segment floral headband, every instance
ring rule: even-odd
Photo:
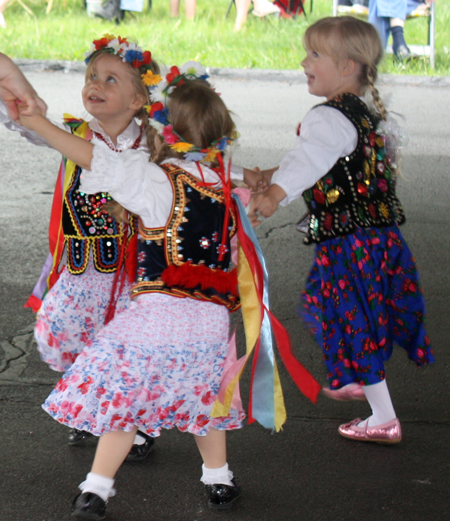
[[[138,69],[142,72],[141,77],[143,82],[151,93],[153,87],[162,81],[161,76],[152,72],[149,67],[152,60],[151,51],[143,51],[141,47],[132,42],[128,42],[125,38],[108,34],[106,34],[101,38],[92,42],[90,50],[85,53],[85,63],[87,64],[95,53],[102,51],[121,57],[123,61],[131,64],[134,68]]]
[[[150,106],[146,106],[149,116],[149,122],[152,127],[156,129],[162,140],[177,153],[182,153],[187,161],[193,161],[212,162],[220,152],[224,151],[228,145],[234,141],[234,138],[225,136],[211,143],[209,147],[201,149],[187,142],[178,134],[173,129],[173,127],[168,118],[168,110],[167,106],[168,96],[172,93],[174,89],[183,84],[185,80],[189,80],[200,79],[205,80],[209,77],[205,69],[200,63],[193,61],[189,61],[179,67],[173,66],[165,78],[161,81],[152,89],[151,96],[154,103]]]

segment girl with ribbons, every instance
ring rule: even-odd
[[[207,77],[201,64],[189,62],[179,68],[174,66],[151,95],[155,102],[147,108],[154,131],[154,162],[149,162],[146,154],[134,149],[115,155],[102,141],[93,144],[62,132],[40,115],[22,118],[22,123],[38,132],[54,146],[84,168],[80,190],[87,194],[108,191],[117,202],[140,217],[136,280],[132,288],[132,304],[101,330],[92,344],[85,348],[44,403],[43,408],[58,421],[101,437],[90,473],[80,486],[81,492],[74,501],[72,515],[80,519],[103,519],[108,498],[114,494],[114,477],[128,452],[138,428],[153,437],[159,436],[162,428],[193,433],[203,461],[201,480],[205,486],[209,506],[218,509],[228,508],[240,496],[240,488],[228,466],[226,450],[226,430],[241,428],[244,416],[237,383],[247,359],[255,350],[250,415],[268,428],[279,430],[286,416],[272,345],[271,324],[279,341],[286,342],[285,334],[268,309],[267,276],[253,232],[240,202],[232,193],[230,167],[225,169],[223,154],[237,136],[233,121],[222,99],[206,81]],[[246,326],[247,354],[237,361],[234,342],[229,342],[229,313],[239,308],[241,298]],[[314,401],[321,387],[298,362],[294,361],[287,345],[284,358],[291,362],[291,372],[306,395]],[[238,268],[232,270],[231,259],[232,239],[239,238]],[[256,179],[243,179],[253,186]]]
[[[52,207],[49,235],[50,252],[40,278],[26,306],[38,312],[34,335],[42,358],[54,371],[67,371],[85,345],[90,342],[98,331],[114,314],[126,308],[130,301],[130,283],[125,274],[126,269],[131,272],[135,254],[130,252],[135,244],[135,220],[131,217],[127,223],[117,222],[104,208],[111,198],[105,189],[88,195],[80,190],[81,167],[64,157],[61,164]],[[159,66],[152,58],[151,53],[120,37],[106,35],[92,43],[91,48],[86,54],[87,67],[82,95],[83,106],[92,117],[88,122],[65,115],[61,128],[94,144],[103,142],[115,156],[130,148],[148,154],[146,142],[147,113],[144,107],[150,103],[149,93],[159,79]],[[12,121],[5,108],[0,106],[0,119],[9,129],[18,131],[32,143],[41,146],[49,146],[48,142]],[[72,429],[69,435],[69,443],[73,445],[82,441],[89,434]],[[142,437],[137,442],[149,449],[154,440],[143,441]],[[137,459],[149,453],[136,446]]]

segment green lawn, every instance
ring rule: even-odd
[[[303,32],[309,23],[321,17],[331,15],[332,0],[313,0],[313,12],[309,13],[310,2],[306,1],[308,19],[301,15],[294,20],[269,18],[259,19],[249,14],[247,26],[237,34],[233,29],[235,11],[233,7],[228,19],[224,18],[230,0],[197,0],[197,16],[195,22],[190,22],[181,17],[178,21],[169,18],[169,0],[153,0],[153,8],[142,13],[128,14],[119,26],[101,19],[87,17],[83,0],[54,0],[54,5],[50,13],[46,14],[47,1],[43,0],[22,0],[28,8],[28,12],[17,0],[13,0],[4,13],[8,28],[0,30],[0,51],[15,58],[66,60],[83,60],[92,40],[107,32],[133,38],[142,46],[151,50],[155,58],[166,64],[178,63],[195,58],[208,66],[217,67],[273,69],[298,69],[303,55],[301,41]],[[450,2],[446,0],[437,0],[436,57],[436,70],[431,70],[427,59],[421,58],[416,63],[401,67],[393,63],[392,56],[387,56],[380,72],[420,75],[449,75],[450,67],[449,41],[450,13]],[[428,24],[424,19],[407,21],[406,36],[408,43],[424,43]]]

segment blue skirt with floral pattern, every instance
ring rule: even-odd
[[[317,245],[315,260],[302,295],[303,308],[300,312],[323,350],[328,380],[333,390],[354,382],[364,385],[376,384],[385,378],[384,361],[390,358],[394,342],[401,346],[419,367],[435,361],[424,325],[425,305],[414,260],[398,226],[384,228],[360,228],[355,233],[325,241]]]

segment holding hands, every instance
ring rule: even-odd
[[[253,194],[250,203],[249,217],[253,227],[260,224],[259,215],[266,217],[270,217],[277,210],[279,202],[285,198],[286,194],[282,188],[276,184],[270,184],[273,174],[278,168],[278,167],[262,171],[257,167],[252,170],[244,169],[244,180],[254,193]]]
[[[23,111],[23,115],[31,115],[38,107],[42,114],[46,113],[47,107],[44,101],[41,99],[17,66],[13,63],[11,59],[0,52],[0,96],[4,101],[11,118],[17,121],[19,117],[17,106],[19,100],[25,103],[25,107]]]

